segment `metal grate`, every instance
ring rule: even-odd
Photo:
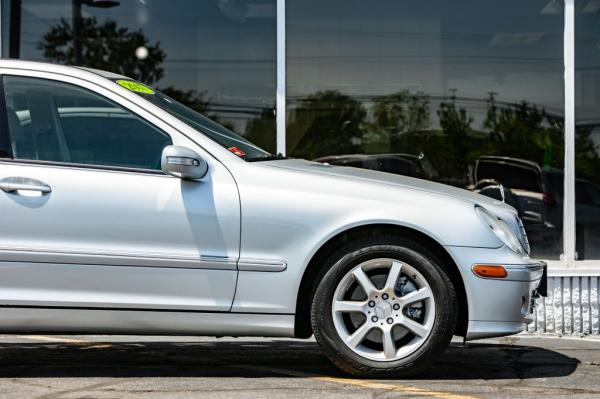
[[[600,335],[600,325],[599,314],[600,304],[598,294],[598,289],[600,285],[600,277],[594,276],[575,276],[571,277],[548,277],[548,296],[544,298],[538,298],[534,321],[527,326],[527,332],[532,333],[577,334],[589,334]]]

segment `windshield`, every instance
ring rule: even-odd
[[[181,120],[190,126],[219,144],[237,156],[247,161],[259,161],[266,160],[281,159],[281,156],[276,156],[262,149],[235,133],[190,108],[159,92],[154,90],[147,86],[135,81],[122,80],[115,80],[116,83],[142,97]]]

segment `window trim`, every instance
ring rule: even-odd
[[[564,135],[564,183],[563,227],[563,254],[561,258],[566,268],[574,268],[577,262],[576,241],[576,192],[575,182],[576,178],[575,163],[575,50],[575,0],[564,0],[564,35],[563,39],[564,59],[564,106],[565,112]]]
[[[6,99],[4,94],[4,90],[3,75],[0,74],[0,138],[1,136],[0,143],[5,139],[7,147],[6,151],[6,155],[12,159],[13,158],[12,143],[12,138],[9,129],[8,117],[7,112]]]
[[[5,136],[8,140],[8,152],[10,158],[4,157],[0,157],[0,162],[7,163],[35,165],[36,166],[47,166],[70,167],[77,169],[86,169],[104,171],[126,172],[150,175],[160,175],[169,176],[159,169],[153,169],[97,164],[85,164],[73,162],[21,159],[15,159],[12,149],[12,137],[9,127],[4,82],[4,77],[7,76],[48,81],[74,86],[80,89],[94,94],[111,103],[115,104],[120,108],[130,113],[146,123],[150,126],[168,137],[173,144],[173,136],[150,121],[128,108],[116,102],[97,92],[83,86],[74,83],[43,77],[35,77],[24,75],[4,73],[0,75],[0,129],[4,129],[4,133],[0,132],[0,135]]]
[[[161,170],[153,169],[135,168],[103,165],[75,163],[51,161],[35,160],[25,160],[9,158],[0,158],[0,164],[14,164],[19,165],[56,167],[70,169],[117,172],[132,173],[146,175],[154,175],[168,177],[174,177],[169,175],[168,175]]]

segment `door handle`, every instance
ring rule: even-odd
[[[48,194],[52,191],[50,186],[40,181],[34,179],[19,177],[11,177],[0,180],[0,189],[5,192],[10,194],[17,193],[21,190],[30,191],[36,191],[42,194]]]

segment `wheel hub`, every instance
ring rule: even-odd
[[[390,302],[381,300],[375,307],[375,312],[376,316],[380,319],[386,319],[391,316],[392,316],[393,310],[392,305]]]

